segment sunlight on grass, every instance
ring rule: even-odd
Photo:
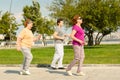
[[[118,44],[116,45],[105,45],[95,46],[91,47],[85,46],[85,59],[84,63],[87,64],[120,64],[120,45]],[[42,48],[40,47],[38,48],[32,48],[33,58],[32,64],[51,64],[52,58],[53,60],[54,51],[54,47],[46,47]],[[23,60],[23,56],[21,52],[19,52],[14,49],[0,49],[0,64],[21,64]],[[73,51],[72,46],[65,46],[64,52],[65,51],[63,63],[66,64],[70,63],[73,59],[74,55]]]

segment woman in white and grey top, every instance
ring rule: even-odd
[[[56,68],[60,69],[64,69],[62,62],[63,60],[64,53],[63,42],[65,38],[65,36],[64,32],[62,28],[63,24],[63,19],[58,19],[57,22],[57,26],[53,35],[54,39],[55,43],[54,41],[55,45],[55,51],[53,59],[51,65],[52,70],[53,69],[58,69]],[[56,63],[58,62],[58,64],[56,67]]]

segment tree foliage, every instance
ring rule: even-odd
[[[5,12],[2,16],[1,14],[0,25],[0,34],[3,34],[5,36],[5,40],[10,40],[10,36],[11,38],[12,41],[14,39],[16,34],[16,30],[19,29],[17,27],[18,25],[16,21],[14,16],[12,16],[9,12]]]
[[[33,2],[35,1],[31,2],[34,4],[29,6],[27,4],[23,9],[24,14],[23,15],[24,18],[23,23],[26,19],[30,19],[34,22],[33,26],[34,26],[32,29],[33,32],[35,32],[37,28],[38,24],[38,21],[40,26],[42,23],[42,19],[40,11],[40,6],[38,2]]]
[[[36,31],[42,34],[46,34],[50,35],[52,33],[53,29],[50,27],[53,27],[54,23],[54,21],[52,20],[47,19],[46,17],[42,17],[41,15],[40,8],[40,4],[38,2],[34,1],[33,2],[32,1],[33,5],[29,6],[28,5],[23,8],[23,13],[24,11],[23,17],[24,15],[24,20],[28,18],[32,20],[34,22],[32,30],[34,33]]]
[[[86,32],[86,36],[88,37],[88,45],[92,46],[95,42],[95,45],[101,44],[100,43],[104,36],[105,36],[111,33],[112,32],[116,31],[119,28],[120,24],[120,1],[118,0],[54,0],[52,4],[49,8],[49,9],[52,13],[51,12],[51,16],[55,18],[59,17],[63,17],[69,24],[71,24],[71,20],[74,15],[76,14],[80,14],[81,17],[83,17],[83,26]],[[95,37],[95,41],[94,38],[93,33],[96,32],[97,32],[97,35]]]
[[[42,34],[43,39],[43,43],[45,44],[44,40],[45,42],[45,34],[49,35],[53,33],[54,21],[49,19],[45,17],[42,17],[41,15],[40,8],[40,4],[38,2],[34,1],[33,2],[32,1],[33,5],[29,6],[28,5],[23,8],[24,15],[23,13],[24,18],[23,22],[26,21],[24,20],[28,18],[31,19],[33,22],[33,27],[32,30],[34,34],[36,32]]]

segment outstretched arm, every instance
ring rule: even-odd
[[[59,33],[55,32],[54,32],[53,36],[55,39],[59,39],[64,40],[65,36],[63,37],[56,35]]]
[[[33,42],[40,40],[41,36],[40,34],[32,40],[35,41]]]

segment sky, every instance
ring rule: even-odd
[[[28,5],[32,5],[32,0],[6,0],[0,0],[0,11],[2,11],[2,14],[6,12],[7,11],[9,11],[15,16],[17,23],[20,23],[18,24],[23,23],[20,21],[24,18],[22,16],[23,12],[24,11],[22,11],[24,6]],[[53,0],[37,0],[35,1],[39,2],[40,6],[40,10],[43,17],[49,17],[49,13],[50,13],[46,7],[50,5],[51,5],[51,4]],[[22,24],[21,26],[17,26],[20,28],[16,31],[17,33],[16,37],[24,27]],[[11,1],[12,1],[12,2],[11,11],[10,8]],[[68,32],[72,31],[70,30],[72,29],[68,30]]]
[[[32,5],[32,0],[6,0],[0,0],[0,11],[2,11],[2,13],[0,14],[6,13],[4,12],[9,11],[15,16],[17,22],[20,23],[21,23],[21,19],[24,17],[22,17],[23,11],[22,11],[24,6],[28,5]],[[49,12],[47,8],[46,7],[50,5],[53,0],[35,0],[38,1],[40,4],[40,9],[42,16],[48,17]],[[11,1],[12,1],[12,2],[11,11],[10,8]],[[19,31],[23,28],[20,28],[17,33],[19,33]]]
[[[22,18],[22,15],[23,11],[22,11],[24,6],[28,5],[32,5],[32,0],[12,0],[12,3],[11,10],[10,10],[10,6],[11,0],[0,0],[0,11],[2,11],[2,14],[7,11],[12,11],[10,12],[15,16],[17,21],[20,22]],[[40,10],[42,14],[42,16],[48,16],[49,12],[46,7],[50,5],[53,0],[35,0],[38,1],[40,4]]]

